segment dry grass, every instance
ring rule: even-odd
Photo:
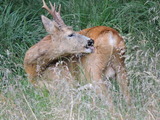
[[[128,106],[123,99],[116,81],[109,81],[108,84],[109,84],[114,101],[115,107],[115,113],[110,113],[108,109],[108,105],[105,98],[99,99],[94,90],[95,89],[79,90],[76,88],[72,88],[68,83],[66,79],[57,80],[53,90],[50,90],[35,88],[28,82],[23,69],[23,58],[24,54],[29,47],[42,38],[46,34],[41,24],[40,18],[39,16],[45,12],[41,9],[42,3],[38,1],[27,0],[23,1],[15,0],[13,1],[5,0],[1,2],[0,11],[0,35],[0,49],[1,47],[0,56],[0,120],[160,120],[160,50],[159,32],[160,18],[160,14],[159,1],[142,0],[140,1],[119,1],[121,0],[113,1],[105,1],[101,2],[94,0],[89,0],[85,1],[81,0],[60,0],[56,3],[61,3],[63,7],[62,10],[62,16],[68,26],[69,25],[74,26],[74,29],[79,30],[83,28],[100,25],[106,25],[118,29],[125,37],[127,48],[126,61],[126,65],[130,82],[130,89],[132,97],[132,105]],[[79,85],[83,87],[84,83]]]
[[[148,120],[156,120],[160,119],[160,91],[159,87],[160,83],[160,72],[159,70],[160,66],[159,62],[160,56],[160,52],[154,52],[154,49],[150,49],[146,51],[140,50],[142,49],[138,46],[133,46],[133,50],[128,52],[126,63],[128,70],[128,74],[130,81],[130,89],[132,96],[132,105],[130,106],[126,105],[126,104],[122,98],[122,96],[118,89],[116,82],[111,82],[113,87],[110,87],[114,99],[115,107],[115,113],[110,113],[108,106],[105,98],[100,100],[94,91],[94,89],[80,90],[71,87],[65,78],[60,80],[55,81],[54,89],[49,90],[35,88],[29,84],[26,80],[25,83],[18,81],[22,81],[25,79],[19,78],[18,75],[12,78],[6,76],[12,76],[12,72],[6,69],[4,72],[4,77],[1,79],[6,79],[9,83],[3,86],[0,99],[0,109],[1,107],[0,118],[3,119],[18,120],[25,119],[32,120],[30,119],[41,120],[45,119],[50,120],[91,120],[89,119],[98,120],[134,120],[141,120],[139,119]],[[8,81],[12,79],[12,82]]]

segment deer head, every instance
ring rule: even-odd
[[[54,20],[51,20],[46,17],[42,15],[41,18],[42,18],[42,22],[46,30],[51,36],[51,38],[54,44],[56,44],[63,53],[68,53],[72,54],[77,53],[92,53],[93,51],[93,46],[94,42],[93,40],[89,38],[79,34],[72,30],[72,28],[66,25],[65,24],[60,15],[60,7],[62,6],[59,6],[59,10],[57,13],[55,3],[54,6],[49,1],[51,8],[51,9],[47,6],[44,0],[41,1],[43,1],[43,5],[42,8],[46,9],[52,16]]]
[[[51,9],[47,6],[44,0],[43,1],[43,8],[45,8],[52,16],[54,20],[51,20],[46,17],[42,15],[41,18],[42,18],[42,22],[45,28],[49,35],[48,35],[45,37],[40,41],[33,46],[26,52],[24,60],[24,66],[25,70],[28,75],[28,77],[30,80],[31,81],[35,79],[39,76],[41,76],[41,74],[51,62],[61,56],[65,56],[69,54],[88,53],[92,53],[93,51],[93,46],[94,42],[93,40],[89,38],[79,34],[72,30],[71,27],[66,26],[60,15],[60,8],[59,6],[59,10],[57,13],[55,3],[54,6],[50,3]]]

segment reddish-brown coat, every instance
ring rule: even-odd
[[[82,65],[85,71],[85,74],[87,78],[92,80],[92,82],[103,82],[104,79],[110,77],[116,78],[120,86],[122,92],[126,98],[128,102],[130,102],[130,98],[128,86],[128,81],[124,62],[125,58],[123,55],[125,54],[125,50],[126,48],[124,40],[122,38],[116,30],[112,28],[104,26],[95,26],[97,27],[88,28],[80,31],[79,33],[93,39],[95,43],[94,45],[95,49],[95,52],[93,53],[82,57],[81,60]],[[105,85],[101,85],[102,89],[105,89],[106,91],[106,87]],[[109,44],[112,43],[110,38],[114,39],[113,44]],[[112,76],[108,75],[112,73],[109,72],[113,72],[113,74]]]
[[[109,27],[101,26],[97,26],[95,27],[94,27],[82,30],[79,33],[93,39],[95,43],[94,44],[95,49],[94,53],[88,54],[81,56],[80,61],[81,61],[80,63],[77,59],[77,63],[71,61],[68,63],[70,70],[74,76],[74,77],[79,75],[75,74],[74,73],[75,67],[77,67],[77,65],[81,65],[85,73],[85,76],[90,83],[103,83],[106,78],[111,77],[115,77],[119,84],[122,91],[124,95],[128,101],[130,100],[128,86],[128,81],[126,77],[126,73],[124,61],[124,57],[121,55],[124,55],[125,51],[125,45],[124,41],[117,31]],[[52,36],[46,36],[45,38],[40,41],[40,42],[33,46],[29,49],[29,55],[27,52],[24,61],[27,62],[24,66],[27,73],[31,78],[30,80],[37,77],[38,75],[36,68],[37,69],[37,61],[34,62],[34,60],[32,56],[32,61],[30,61],[30,55],[35,55],[35,53],[39,52],[38,56],[39,55],[42,56],[47,53],[49,55],[45,55],[44,57],[48,57],[51,53],[47,51],[52,42],[51,37]],[[51,80],[55,76],[55,72],[45,72],[45,69],[42,70],[42,66],[39,71],[43,73],[47,73],[48,76],[52,76]],[[45,60],[43,67],[44,66],[50,67],[54,67],[54,65],[52,66],[48,66],[48,64],[52,61],[49,59],[44,58]],[[100,87],[102,91],[106,94],[107,94],[106,86],[105,84],[101,84]],[[38,47],[41,49],[41,53],[39,50],[35,51],[34,47]],[[36,63],[36,64],[29,64],[29,62]],[[54,75],[49,75],[48,73],[52,74]],[[33,82],[34,84],[34,81],[30,81]],[[31,50],[33,49],[34,51]],[[64,67],[60,68],[61,69]]]

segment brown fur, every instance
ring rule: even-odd
[[[90,28],[80,31],[79,33],[88,37],[92,38],[94,41],[95,52],[91,54],[85,56],[81,58],[82,64],[83,68],[84,66],[85,73],[87,78],[90,79],[92,78],[92,82],[94,81],[99,82],[103,82],[104,78],[113,77],[111,78],[115,77],[119,84],[122,92],[124,95],[127,101],[130,102],[130,98],[128,86],[128,81],[125,67],[124,58],[125,49],[126,49],[124,41],[117,31],[111,28],[103,26],[99,26]],[[115,41],[115,42],[112,47],[109,43],[110,38],[109,35],[111,35]],[[110,76],[109,74],[111,74],[108,72],[112,72],[114,74]],[[102,84],[102,88],[106,90],[106,89]]]
[[[88,46],[89,42],[93,42],[94,41],[85,36],[79,34],[75,32],[70,28],[66,26],[58,26],[56,22],[50,20],[44,16],[42,16],[42,21],[46,30],[50,35],[47,36],[43,38],[43,39],[33,46],[26,52],[24,60],[24,68],[27,74],[29,79],[32,83],[36,84],[36,79],[40,77],[49,65],[53,61],[57,59],[61,56],[65,56],[69,54],[84,53],[91,53],[92,51],[92,46]],[[70,36],[68,36],[72,34],[74,35]],[[87,45],[87,49],[86,47]]]
[[[128,87],[128,83],[124,61],[124,57],[123,56],[125,52],[125,45],[124,41],[120,36],[117,31],[111,28],[103,26],[99,26],[91,28],[85,29],[79,32],[80,34],[84,35],[93,39],[95,43],[94,45],[95,49],[94,53],[93,53],[86,55],[80,57],[80,60],[76,60],[74,59],[68,62],[67,65],[69,68],[69,70],[62,66],[58,68],[61,72],[61,76],[65,77],[70,74],[68,73],[71,72],[73,76],[73,77],[77,78],[78,75],[80,80],[84,80],[85,77],[90,83],[98,85],[97,83],[99,83],[100,90],[97,90],[97,92],[102,92],[105,94],[109,94],[104,83],[104,80],[110,77],[115,78],[118,82],[120,86],[121,90],[125,97],[128,102],[130,102],[130,97]],[[55,70],[54,72],[52,68],[55,68],[55,64],[51,64],[46,71],[45,70],[43,76],[47,76],[47,78],[53,80],[58,78]],[[44,37],[43,43],[35,44],[39,46],[43,45],[43,50],[46,46],[47,49],[51,41],[50,42],[49,37],[48,35],[45,39]],[[80,78],[80,72],[77,72],[77,66],[82,66],[85,76],[82,77],[84,78]],[[35,70],[31,70],[34,68],[27,66],[26,72],[33,74],[35,73]],[[115,42],[111,45],[109,41],[110,41],[110,35]],[[49,64],[49,61],[45,63]]]
[[[116,78],[120,86],[120,88],[127,102],[130,103],[130,96],[128,86],[128,81],[125,66],[124,60],[125,60],[124,56],[126,47],[125,48],[125,43],[124,41],[117,31],[109,27],[102,26],[98,26],[96,27],[89,28],[81,31],[79,33],[88,37],[92,38],[94,41],[95,52],[91,54],[81,57],[81,65],[83,66],[85,73],[86,76],[89,81],[90,79],[92,83],[96,82],[103,83],[105,79],[110,78],[108,77]],[[101,88],[103,91],[107,91],[106,86],[105,84],[101,84]],[[112,36],[112,37],[115,41],[113,45],[110,45],[110,36]]]

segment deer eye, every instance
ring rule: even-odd
[[[73,32],[72,34],[68,35],[68,37],[73,37],[74,36]]]

